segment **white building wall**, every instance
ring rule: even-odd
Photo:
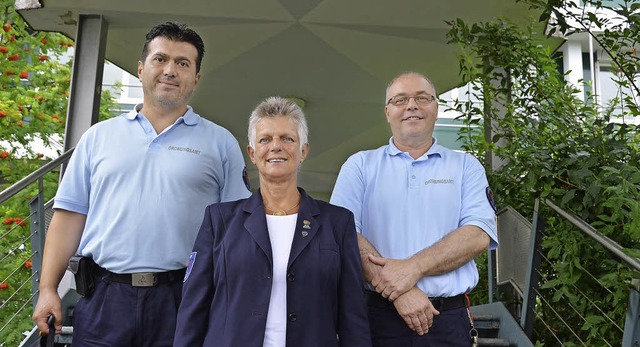
[[[565,78],[572,84],[582,90],[584,85],[583,80],[584,80],[583,71],[584,69],[582,57],[582,44],[578,41],[569,40],[560,48],[563,56],[563,70],[567,73]],[[577,93],[576,95],[580,100],[584,101],[584,93]]]

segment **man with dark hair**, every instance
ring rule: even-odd
[[[484,169],[477,159],[466,153],[455,152],[440,145],[432,135],[438,115],[438,105],[434,84],[425,76],[416,72],[406,72],[393,79],[387,88],[385,100],[385,114],[393,135],[388,144],[377,149],[359,152],[351,156],[342,166],[331,197],[331,203],[348,208],[354,213],[365,282],[371,335],[374,347],[425,347],[429,346],[470,347],[475,333],[470,315],[466,296],[478,283],[478,273],[473,258],[487,249],[497,247],[497,236],[495,220],[495,207]]]
[[[143,87],[143,101],[130,112],[92,126],[82,137],[74,152],[56,195],[54,205],[55,212],[47,232],[40,286],[40,296],[32,317],[41,331],[48,332],[47,318],[53,314],[57,332],[62,328],[61,302],[57,289],[66,268],[77,268],[76,286],[82,297],[75,307],[73,346],[172,346],[177,310],[181,300],[182,280],[205,207],[211,203],[241,199],[250,195],[244,173],[244,162],[238,143],[229,131],[199,116],[187,103],[200,78],[199,67],[205,49],[199,34],[181,24],[165,23],[152,28],[147,37],[137,72]]]
[[[200,71],[202,59],[204,55],[204,44],[201,38],[194,30],[190,29],[184,24],[173,22],[165,22],[167,23],[160,24],[152,28],[146,35],[146,39],[144,44],[140,61],[145,62],[149,52],[149,44],[157,37],[162,37],[172,41],[189,43],[195,47],[197,51],[197,56],[195,60],[196,75]]]

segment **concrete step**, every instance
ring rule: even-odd
[[[498,317],[491,315],[474,315],[473,318],[475,327],[478,332],[478,336],[481,338],[497,338],[500,328],[500,320]]]
[[[531,342],[515,319],[501,302],[494,302],[494,303],[472,306],[471,311],[475,326],[478,331],[479,342],[479,346],[497,346],[520,347],[534,347],[533,343]]]
[[[489,346],[493,347],[497,346],[510,347],[512,346],[508,340],[500,338],[478,338],[478,347],[489,347]]]

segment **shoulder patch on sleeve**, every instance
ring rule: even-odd
[[[196,260],[197,252],[192,252],[190,255],[187,267],[183,281],[183,283],[186,282],[191,272],[193,266]]]
[[[495,202],[493,193],[490,187],[488,185],[486,188],[486,195],[489,203],[495,212],[497,213],[497,206]]]
[[[247,189],[251,192],[250,184],[249,179],[248,173],[246,167],[247,166],[245,166],[242,173],[242,178]]]

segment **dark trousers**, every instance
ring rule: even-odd
[[[152,287],[133,287],[127,284],[112,282],[102,278],[97,278],[95,292],[88,298],[81,298],[74,309],[74,320],[73,347],[95,346],[121,347],[130,346],[145,347],[172,346],[177,313],[181,298],[182,280]]]
[[[468,315],[467,308],[458,308],[439,312],[441,314],[434,317],[433,324],[428,333],[421,336],[409,329],[404,321],[394,308],[390,307],[386,308],[369,305],[368,311],[373,347],[467,347],[471,346],[471,340],[470,333],[472,326]]]

